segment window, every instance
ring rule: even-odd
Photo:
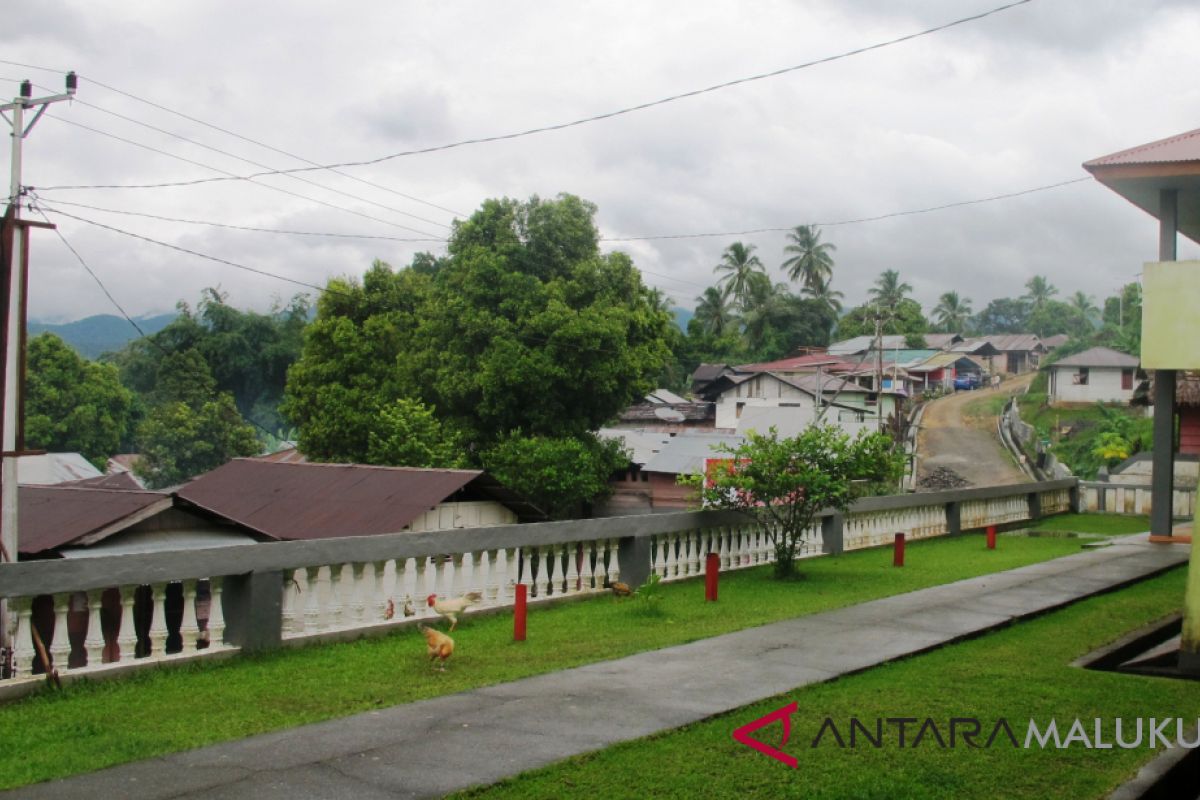
[[[1073,377],[1073,385],[1088,385],[1089,381],[1089,368],[1080,367]]]
[[[1134,371],[1131,369],[1123,369],[1121,376],[1121,386],[1122,390],[1133,390],[1133,385]]]

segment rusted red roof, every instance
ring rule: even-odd
[[[132,472],[119,472],[100,476],[62,483],[56,485],[81,488],[106,489],[128,491],[145,491],[146,487],[142,484]]]
[[[308,458],[295,447],[290,447],[272,453],[253,457],[259,460],[280,463],[306,463]]]
[[[278,463],[253,459],[236,459],[185,484],[176,491],[177,496],[201,508],[230,519],[273,538],[293,540],[380,534],[399,532],[425,512],[461,493],[484,474],[475,470],[423,469],[358,465],[303,463]]]
[[[107,528],[131,524],[146,515],[171,507],[173,498],[164,493],[60,486],[20,486],[18,500],[18,550],[20,554],[31,555],[55,549],[75,542],[84,537],[101,533]]]

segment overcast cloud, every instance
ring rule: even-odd
[[[571,129],[403,158],[344,172],[375,186],[326,172],[234,182],[156,189],[43,189],[43,205],[203,253],[319,285],[334,275],[361,274],[376,257],[402,266],[419,250],[443,251],[439,242],[289,236],[171,223],[80,208],[63,203],[238,225],[404,238],[443,239],[454,216],[470,214],[486,197],[576,194],[598,205],[598,225],[605,238],[724,232],[849,220],[992,196],[1086,176],[1085,160],[1200,126],[1200,9],[1192,2],[1037,0],[985,19],[881,50]],[[283,3],[42,0],[9,8],[0,37],[0,59],[80,73],[79,103],[55,105],[26,141],[24,183],[35,187],[153,183],[206,178],[220,173],[89,131],[82,125],[236,175],[304,164],[102,88],[95,81],[316,162],[343,162],[568,121],[850,50],[993,8],[1000,0],[770,2],[519,2]],[[1155,221],[1105,188],[1091,181],[1006,200],[823,230],[837,249],[834,283],[854,305],[884,269],[898,269],[928,309],[942,292],[956,290],[980,309],[994,297],[1020,295],[1029,276],[1046,274],[1064,296],[1080,289],[1101,301],[1157,254]],[[301,288],[58,217],[59,228],[131,314],[156,314],[219,284],[236,305],[264,309]],[[779,278],[784,234],[764,234],[606,242],[604,247],[629,251],[652,284],[689,309],[730,241],[750,241]],[[30,315],[60,321],[115,310],[53,233],[38,231],[33,246]],[[21,78],[34,79],[39,95],[60,91],[62,77],[53,73],[0,63],[0,95],[14,96]],[[104,112],[112,112],[191,139],[194,145]],[[1181,239],[1180,258],[1200,257],[1196,244]]]

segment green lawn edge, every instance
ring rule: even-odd
[[[965,641],[824,683],[805,687],[683,728],[615,746],[453,796],[475,800],[565,797],[690,797],[919,798],[1072,798],[1103,798],[1163,751],[1159,749],[1082,749],[1016,749],[1002,742],[990,748],[942,747],[930,736],[917,747],[898,748],[894,727],[880,750],[860,742],[856,748],[839,748],[827,734],[814,749],[813,742],[825,718],[832,718],[845,735],[851,716],[864,721],[893,717],[933,718],[944,733],[950,717],[980,718],[987,732],[1001,718],[1007,719],[1022,744],[1031,718],[1043,728],[1055,718],[1065,733],[1076,717],[1084,721],[1090,737],[1095,717],[1111,721],[1117,718],[1200,718],[1200,683],[1087,670],[1069,665],[1077,658],[1175,610],[1182,602],[1186,570],[1181,566],[1161,576]],[[782,744],[779,724],[756,732],[755,737],[799,759],[798,769],[791,769],[731,740],[732,731],[794,700],[798,705],[790,741]]]
[[[528,642],[512,643],[510,613],[468,618],[454,635],[459,645],[446,673],[431,672],[424,657],[424,640],[409,628],[383,637],[275,651],[270,653],[149,670],[119,680],[74,682],[61,692],[44,691],[0,707],[0,729],[5,730],[6,746],[0,749],[0,788],[11,788],[128,762],[634,654],[789,618],[1040,562],[1079,551],[1077,540],[1006,537],[999,549],[987,552],[982,535],[972,534],[910,543],[905,568],[892,568],[890,548],[879,548],[802,561],[803,581],[780,583],[769,578],[769,566],[721,574],[720,602],[704,604],[702,580],[665,584],[659,610],[648,614],[636,602],[606,596],[530,610]]]

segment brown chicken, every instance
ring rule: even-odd
[[[481,603],[484,597],[478,592],[469,592],[461,597],[444,600],[439,600],[436,594],[430,594],[427,598],[427,605],[432,608],[439,615],[450,621],[450,631],[455,630],[459,614],[463,614],[470,606]]]
[[[615,597],[624,597],[632,595],[633,591],[629,585],[619,581],[612,582],[610,587]]]
[[[426,640],[427,650],[431,663],[440,658],[440,671],[445,671],[445,662],[454,652],[455,642],[451,637],[435,629],[420,623],[418,627]]]

